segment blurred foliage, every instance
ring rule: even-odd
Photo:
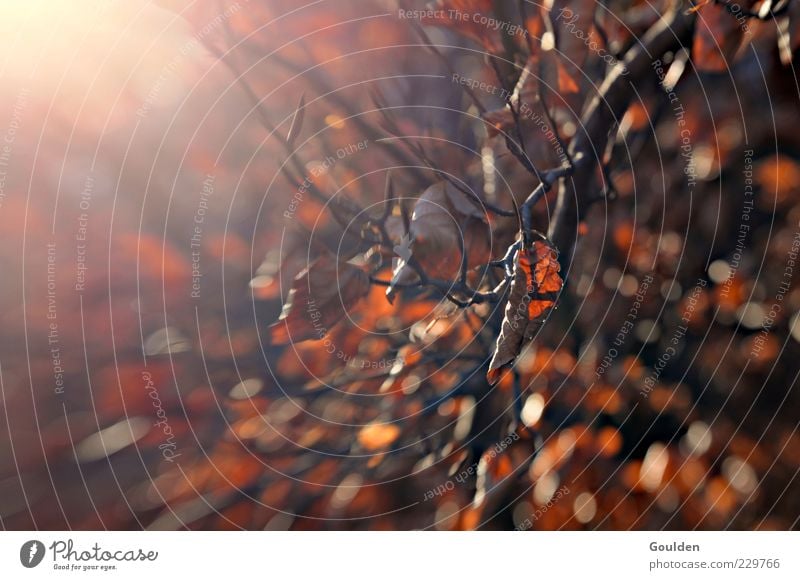
[[[524,21],[514,2],[439,0],[440,8],[518,23],[527,33],[512,37],[485,25],[438,17],[421,21],[438,50],[432,52],[411,19],[397,18],[398,5],[380,0],[318,3],[307,9],[285,0],[246,3],[162,1],[163,10],[143,2],[82,15],[80,24],[59,13],[37,15],[42,22],[65,21],[52,43],[23,45],[2,89],[3,130],[16,114],[19,122],[0,199],[3,337],[1,344],[0,520],[5,529],[651,529],[791,529],[800,515],[797,362],[800,358],[800,286],[793,273],[781,288],[800,222],[798,96],[793,59],[798,39],[798,2],[769,20],[747,19],[748,33],[721,2],[699,6],[692,53],[665,56],[686,124],[681,126],[655,72],[645,80],[618,126],[607,177],[597,171],[597,196],[609,191],[585,216],[557,309],[543,297],[533,317],[550,316],[493,387],[485,377],[503,321],[503,300],[459,308],[425,285],[388,250],[367,242],[356,221],[341,220],[353,205],[379,222],[388,177],[396,203],[382,225],[393,244],[402,244],[406,220],[427,272],[450,281],[460,273],[460,232],[468,252],[466,283],[485,292],[502,279],[480,265],[502,258],[520,230],[516,218],[480,211],[442,175],[461,180],[496,207],[515,208],[538,184],[498,132],[520,128],[525,152],[539,169],[560,161],[534,120],[548,111],[538,96],[543,85],[560,137],[568,142],[580,131],[578,114],[602,81],[607,65],[554,14],[572,8],[591,42],[621,56],[671,3],[556,1],[550,11],[530,4]],[[537,114],[517,121],[498,91],[477,91],[478,106],[452,72],[495,86],[503,79]],[[533,215],[533,227],[546,232],[557,193],[545,195]],[[399,285],[393,301],[368,276]],[[310,298],[320,307],[320,319],[297,311]],[[515,55],[495,69],[483,53]],[[746,180],[752,180],[754,206],[746,210]],[[766,333],[761,330],[775,302],[781,305]],[[696,184],[687,186],[686,162],[694,166]],[[39,27],[10,14],[10,26]],[[330,196],[328,205],[309,193],[312,188]],[[541,49],[550,33],[559,51]]]

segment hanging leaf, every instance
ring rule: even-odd
[[[269,339],[272,345],[279,345],[324,338],[333,326],[341,320],[353,306],[368,294],[370,287],[368,275],[361,269],[351,264],[337,262],[332,255],[323,255],[298,275],[295,279],[279,320],[269,327]]]
[[[560,268],[555,249],[545,240],[536,240],[528,250],[520,250],[517,255],[514,267],[514,275],[501,329],[487,375],[490,384],[495,385],[502,375],[502,370],[512,365],[526,343],[530,341],[543,322],[546,316],[555,305],[558,294],[564,284],[559,274]]]
[[[710,3],[703,6],[698,11],[697,29],[694,37],[692,51],[694,64],[698,70],[706,72],[724,72],[733,64],[734,58],[742,42],[745,33],[736,18],[721,5]]]

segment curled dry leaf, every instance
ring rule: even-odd
[[[549,13],[556,39],[556,50],[542,50],[545,56],[556,61],[558,88],[560,93],[574,94],[580,91],[579,85],[582,74],[581,70],[590,54],[589,45],[602,46],[602,40],[595,31],[592,16],[596,8],[595,0],[556,0],[550,5]]]
[[[467,253],[469,268],[486,263],[490,258],[491,231],[484,212],[464,193],[448,182],[443,181],[430,186],[417,201],[410,221],[408,238],[402,239],[399,247],[408,251],[408,255],[401,254],[394,269],[392,283],[387,292],[387,297],[392,300],[396,292],[397,285],[412,284],[419,281],[419,276],[407,262],[412,255],[427,274],[440,279],[451,280],[457,277],[460,266],[460,240],[462,236]]]
[[[517,254],[514,266],[514,274],[501,328],[487,375],[488,382],[493,385],[499,380],[503,369],[512,365],[526,343],[530,341],[554,305],[563,284],[556,250],[545,240],[537,240],[526,250],[520,250]]]
[[[338,262],[333,256],[323,255],[312,263],[295,278],[279,320],[269,327],[269,339],[271,344],[278,345],[324,338],[333,326],[341,320],[349,310],[368,294],[370,287],[369,278],[364,270],[346,262]]]

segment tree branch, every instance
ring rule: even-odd
[[[634,93],[630,84],[638,84],[645,80],[652,70],[652,62],[670,51],[674,51],[691,43],[695,15],[686,13],[679,5],[674,11],[657,22],[627,54],[623,62],[614,67],[586,108],[581,119],[581,128],[568,148],[575,165],[572,177],[561,180],[554,214],[548,236],[559,250],[563,269],[566,273],[573,257],[579,223],[591,204],[601,197],[593,195],[595,170],[602,161],[602,156],[613,128],[627,109]]]

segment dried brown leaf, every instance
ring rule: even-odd
[[[324,338],[333,326],[343,318],[349,310],[368,294],[370,287],[369,278],[364,270],[346,262],[337,262],[333,256],[323,255],[299,274],[295,279],[279,320],[269,328],[269,337],[271,344],[285,344]]]

